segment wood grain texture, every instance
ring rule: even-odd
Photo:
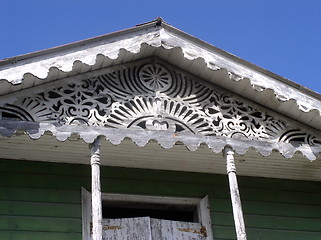
[[[140,218],[133,218],[111,219],[103,219],[102,223],[103,225],[103,240],[125,240],[129,239],[134,240],[152,240],[151,236],[151,232],[150,217],[142,217]]]
[[[151,226],[152,240],[160,239],[165,240],[170,240],[174,239],[181,240],[206,240],[207,238],[206,229],[203,229],[201,224],[199,223],[185,222],[165,220],[155,219],[150,219],[151,223]]]
[[[180,240],[206,240],[206,231],[200,223],[185,222],[148,218],[150,217],[141,217],[139,218],[106,219],[103,220],[103,240],[125,240],[129,239],[134,240],[171,240],[175,239]]]

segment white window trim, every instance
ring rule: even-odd
[[[193,206],[197,207],[197,212],[199,221],[201,225],[205,227],[207,232],[206,240],[213,240],[213,237],[211,225],[210,209],[208,195],[203,198],[187,198],[177,197],[159,196],[137,195],[128,194],[124,194],[102,193],[102,201],[106,200],[110,201],[129,202],[137,202],[153,204],[161,204],[178,205]],[[86,189],[82,188],[82,226],[83,240],[90,240],[90,234],[91,212],[91,195]]]

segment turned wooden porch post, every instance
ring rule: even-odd
[[[102,208],[101,195],[100,174],[100,137],[97,137],[94,142],[90,144],[91,156],[92,184],[92,240],[102,240]]]
[[[236,173],[236,169],[234,159],[234,152],[231,147],[225,147],[224,152],[224,154],[226,158],[227,168],[227,172],[229,180],[230,193],[231,197],[233,212],[235,226],[237,238],[237,240],[245,240],[247,239],[244,221],[241,203],[240,197],[237,180]]]

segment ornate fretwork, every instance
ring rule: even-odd
[[[200,80],[180,70],[156,63],[137,63],[107,69],[105,73],[92,78],[78,81],[72,79],[58,82],[52,87],[48,87],[43,92],[35,94],[30,93],[18,98],[14,103],[0,105],[0,109],[3,118],[14,118],[25,121],[48,122],[70,125],[79,125],[102,126],[108,128],[126,129],[130,128],[157,131],[167,131],[174,134],[184,132],[205,136],[222,136],[231,138],[288,142],[296,142],[307,143],[311,145],[321,143],[316,137],[309,134],[285,120],[273,116],[265,111],[252,106],[247,101],[215,87],[207,85]]]

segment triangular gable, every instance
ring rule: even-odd
[[[215,152],[220,152],[227,145],[231,146],[239,153],[243,154],[251,147],[256,148],[262,155],[269,155],[274,148],[287,157],[291,157],[296,151],[300,151],[313,161],[321,150],[321,133],[235,94],[210,83],[160,59],[152,58],[146,59],[125,64],[118,65],[92,72],[90,77],[86,74],[82,74],[17,92],[0,98],[0,109],[2,116],[0,134],[10,136],[20,129],[24,130],[33,138],[38,138],[46,131],[52,132],[58,139],[63,141],[75,133],[87,142],[91,142],[98,136],[104,136],[114,144],[118,144],[126,137],[133,139],[137,144],[142,146],[152,139],[158,141],[164,148],[170,148],[177,142],[183,142],[190,150],[195,150],[201,143],[205,143]]]
[[[321,96],[314,92],[300,85],[290,81],[206,43],[175,28],[166,23],[155,20],[149,23],[143,24],[133,28],[55,48],[11,58],[0,61],[0,95],[6,94],[36,85],[66,77],[146,57],[157,56],[165,60],[204,78],[235,93],[242,95],[269,108],[274,109],[285,115],[296,119],[317,129],[321,129]],[[218,74],[221,78],[211,77]],[[217,83],[216,79],[220,79]]]

